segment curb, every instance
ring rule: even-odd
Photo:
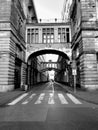
[[[77,95],[73,92],[67,89],[68,92],[72,94],[76,97],[89,103],[91,103],[97,105],[98,105],[98,103],[90,100],[84,99],[86,98],[81,97],[78,95]]]
[[[89,103],[91,103],[97,105],[98,105],[98,103],[90,100],[84,99],[86,98],[81,97],[78,95],[77,95],[72,91],[71,91],[64,87],[66,85],[64,85],[57,83],[58,84],[64,89],[75,96],[75,97],[85,101]]]

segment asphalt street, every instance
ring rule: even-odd
[[[66,87],[65,89],[55,82],[50,82],[43,85],[37,87],[37,86],[30,91],[23,94],[7,103],[2,107],[0,107],[0,130],[98,130],[98,105],[95,105],[82,100],[78,99],[71,94],[67,92]]]

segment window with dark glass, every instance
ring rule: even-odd
[[[27,42],[29,45],[31,40],[30,39],[30,29],[28,29],[27,32]]]
[[[39,30],[36,28],[32,28],[34,29],[28,29],[27,32],[27,43],[29,44],[38,43],[39,41]]]
[[[67,42],[70,42],[70,39],[69,28],[66,28],[66,32]]]

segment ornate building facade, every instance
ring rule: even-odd
[[[57,23],[38,23],[36,12],[33,0],[0,0],[0,91],[4,92],[19,88],[20,88],[22,84],[26,84],[28,77],[27,73],[28,65],[28,59],[30,58],[35,61],[32,61],[33,67],[36,68],[31,70],[34,72],[33,79],[31,83],[32,84],[36,83],[36,80],[40,81],[40,74],[36,75],[37,73],[35,72],[37,68],[40,68],[40,64],[39,59],[35,58],[35,60],[31,58],[33,53],[38,51],[42,53],[51,52],[51,50],[54,55],[54,50],[58,55],[58,51],[64,53],[65,58],[68,55],[72,60],[76,62],[76,66],[77,74],[76,78],[77,80],[77,85],[90,90],[94,90],[98,89],[98,0],[73,0],[71,5],[70,0],[66,0],[63,10],[63,18],[70,17],[70,22],[67,23],[58,23],[55,21]],[[71,56],[71,48],[72,50],[72,59]],[[46,80],[46,78],[43,74],[44,79]],[[62,58],[62,65],[64,61]],[[70,27],[70,23],[71,21],[71,29]],[[62,74],[63,75],[67,73]]]
[[[0,0],[0,91],[7,91],[12,90],[15,88],[19,88],[24,81],[25,84],[26,78],[26,72],[25,55],[26,46],[25,37],[25,32],[26,22],[37,22],[37,18],[36,13],[34,7],[33,1],[31,0]]]
[[[98,0],[73,0],[72,3],[70,11],[71,26],[72,34],[72,59],[76,61],[77,75],[77,84],[81,86],[83,88],[91,90],[95,90],[98,89],[98,37],[97,39],[98,35]]]

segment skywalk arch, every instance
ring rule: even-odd
[[[45,82],[49,81],[48,74],[47,76],[47,71],[53,70],[57,73],[54,74],[59,75],[63,75],[61,76],[64,82],[69,82],[68,77],[69,79],[69,72],[70,58],[67,54],[59,50],[49,49],[42,49],[44,50],[33,51],[35,52],[31,53],[31,56],[30,54],[27,60],[28,67],[27,74],[28,80],[27,78],[27,83],[30,89],[31,88],[32,88],[34,84],[40,83],[41,82]],[[42,65],[41,67],[41,64],[42,61],[39,62],[37,58],[39,56],[43,55],[45,54],[55,54],[59,56],[57,57],[62,57],[59,61],[59,59],[58,59],[57,63],[59,62],[60,64],[59,63],[59,68],[47,68],[45,65],[44,69]],[[65,60],[65,63],[64,62],[63,67],[62,66],[62,58]],[[65,73],[65,71],[67,75],[66,76],[64,75]],[[39,63],[40,65],[38,65],[38,61]],[[57,79],[58,81],[61,79]],[[64,64],[65,64],[65,68],[64,65]]]

